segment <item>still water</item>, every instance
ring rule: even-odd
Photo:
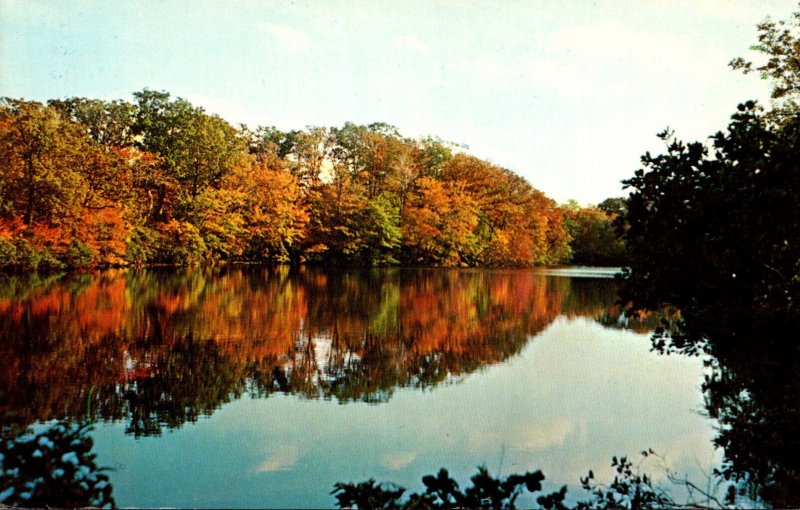
[[[652,354],[646,324],[617,327],[614,282],[608,271],[390,269],[338,272],[307,268],[275,269],[224,268],[212,270],[113,271],[58,279],[5,278],[0,284],[0,410],[8,423],[39,426],[56,419],[92,416],[98,464],[114,468],[110,475],[117,505],[144,507],[331,507],[336,502],[330,493],[337,481],[389,480],[418,491],[421,477],[445,467],[463,483],[483,464],[493,475],[542,469],[550,488],[579,487],[579,478],[592,469],[598,479],[611,477],[610,458],[615,455],[630,455],[651,448],[663,456],[673,471],[701,480],[720,460],[712,445],[714,424],[703,415],[702,359]]]

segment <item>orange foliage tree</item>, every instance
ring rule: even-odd
[[[134,94],[135,103],[75,98],[39,103],[4,98],[0,111],[0,268],[25,269],[156,263],[189,264],[218,261],[335,262],[365,265],[406,263],[451,266],[524,266],[559,263],[569,258],[569,238],[561,208],[514,173],[474,157],[455,153],[456,146],[431,138],[412,140],[401,136],[396,127],[381,123],[282,132],[274,128],[237,128],[183,99],[147,89]]]

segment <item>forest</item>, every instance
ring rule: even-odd
[[[394,126],[383,123],[309,128],[285,132],[273,127],[236,127],[186,100],[172,97],[168,92],[144,89],[133,94],[133,102],[75,98],[39,102],[0,98],[0,269],[20,272],[161,264],[188,265],[223,262],[316,263],[359,265],[407,265],[521,267],[570,263],[619,265],[624,259],[624,247],[613,221],[624,212],[624,199],[609,199],[598,206],[583,208],[574,202],[561,206],[513,172],[465,153],[462,146],[431,137],[416,140],[403,137]]]

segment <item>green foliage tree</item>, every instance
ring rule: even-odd
[[[133,94],[137,101],[137,108],[134,132],[141,140],[138,145],[144,150],[159,155],[168,173],[178,181],[192,202],[206,186],[218,186],[221,179],[239,163],[246,151],[245,141],[233,127],[218,116],[209,116],[201,109],[180,98],[171,101],[169,93],[145,90]]]
[[[48,101],[48,105],[60,112],[62,116],[75,124],[82,126],[89,137],[102,146],[107,148],[120,147],[127,147],[134,144],[133,129],[133,124],[137,108],[133,104],[121,100],[107,101],[74,97],[69,99]]]
[[[325,162],[330,159],[333,148],[333,140],[329,129],[321,127],[310,127],[305,131],[293,131],[288,134],[281,146],[282,157],[287,161],[287,167],[305,187],[318,186],[321,182]],[[290,149],[283,148],[290,147]]]
[[[65,265],[69,268],[74,269],[86,269],[94,266],[96,255],[93,249],[80,241],[76,239],[73,239],[63,257]]]
[[[453,157],[453,150],[457,144],[450,143],[434,137],[427,137],[420,140],[418,146],[421,162],[421,171],[425,176],[432,177],[437,177],[446,163]]]
[[[796,198],[800,192],[800,113],[796,101],[798,89],[798,38],[796,34],[799,13],[794,14],[791,22],[765,22],[759,26],[759,44],[754,48],[770,57],[767,63],[756,67],[740,58],[732,62],[733,67],[747,72],[757,70],[773,81],[774,108],[766,113],[752,101],[740,105],[727,129],[713,136],[710,145],[678,142],[667,132],[661,134],[667,143],[666,154],[643,156],[644,167],[624,183],[633,189],[625,218],[628,228],[625,234],[631,258],[630,270],[623,278],[622,297],[636,309],[656,309],[665,304],[680,309],[680,315],[653,336],[656,349],[693,353],[703,351],[713,354],[704,386],[707,410],[721,425],[715,443],[725,450],[718,476],[736,483],[735,491],[768,506],[795,507],[800,503],[800,464],[797,460],[797,425],[800,414],[796,401],[798,382],[797,372],[800,288],[800,207]]]
[[[598,204],[597,208],[603,211],[610,216],[615,217],[620,217],[624,216],[627,210],[627,198],[615,197],[606,199]]]
[[[700,143],[683,144],[671,138],[669,132],[661,135],[668,143],[668,153],[657,156],[645,155],[642,160],[648,170],[640,170],[624,184],[633,189],[626,218],[630,226],[625,236],[631,258],[631,269],[625,276],[623,299],[632,301],[635,307],[656,309],[664,305],[672,305],[682,310],[681,333],[673,337],[679,348],[702,344],[706,338],[716,337],[714,327],[728,327],[733,314],[747,315],[749,321],[796,311],[800,290],[799,239],[796,234],[800,226],[800,206],[795,198],[800,191],[800,168],[797,157],[800,152],[800,116],[796,115],[781,126],[771,123],[753,102],[740,106],[726,132],[719,132],[712,140],[713,155]],[[720,315],[719,304],[725,302],[728,310]]]
[[[581,208],[567,211],[566,225],[571,238],[572,262],[577,264],[607,266],[619,266],[624,265],[626,260],[625,245],[618,232],[615,222],[616,216],[605,211],[599,207]],[[614,210],[618,210],[615,205],[606,204]]]

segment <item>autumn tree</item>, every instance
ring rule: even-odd
[[[47,251],[64,260],[70,266],[121,262],[124,251],[124,238],[126,230],[123,219],[128,191],[124,162],[115,152],[107,150],[88,136],[82,127],[63,117],[54,107],[17,100],[5,100],[2,112],[2,133],[0,137],[5,168],[2,181],[2,201],[9,226],[19,220],[25,231],[11,229],[10,236],[24,235],[26,239],[18,238],[20,253],[32,250]]]
[[[265,156],[261,161],[238,167],[226,178],[225,187],[239,194],[240,206],[238,213],[242,216],[245,240],[244,255],[248,259],[276,262],[298,261],[299,257],[299,245],[306,238],[309,218],[305,198],[298,177],[284,168],[283,161],[274,156],[270,159]]]
[[[311,205],[310,232],[308,247],[311,257],[317,257],[316,253],[324,253],[323,257],[340,262],[347,261],[365,264],[392,263],[396,261],[394,253],[399,246],[400,239],[399,224],[399,204],[389,195],[381,195],[372,198],[368,197],[364,184],[347,169],[340,166],[334,169],[334,176],[332,181],[311,191],[309,199]]]
[[[103,261],[110,264],[195,263],[218,260],[307,261],[365,264],[424,263],[447,265],[526,266],[564,261],[569,253],[562,214],[553,202],[512,172],[458,152],[459,146],[431,137],[415,140],[403,137],[395,126],[379,122],[366,125],[347,123],[337,128],[313,127],[285,132],[273,127],[237,127],[167,92],[146,90],[134,93],[134,102],[72,98],[49,101],[48,105],[5,99],[0,120],[4,173],[0,178],[0,213],[5,218],[1,232],[14,236],[25,230],[34,235],[33,245],[19,246],[19,253],[33,253],[42,246],[73,261]],[[12,243],[0,249],[18,250]]]
[[[474,232],[474,245],[471,250],[475,255],[477,264],[525,266],[536,264],[553,264],[566,260],[568,256],[568,235],[564,229],[562,216],[555,203],[515,174],[474,157],[459,154],[453,157],[441,170],[440,179],[446,182],[461,183],[465,192],[476,202],[478,209],[478,224]]]
[[[476,245],[475,234],[479,219],[478,204],[466,191],[461,183],[447,183],[428,177],[420,177],[410,194],[403,224],[404,247],[409,261],[416,264],[432,264],[452,266],[466,265],[474,258]]]
[[[78,204],[78,191],[80,180],[72,165],[75,155],[75,146],[80,137],[74,127],[63,120],[56,110],[36,103],[4,98],[2,106],[3,131],[0,140],[4,163],[3,184],[5,210],[19,214],[27,227],[31,227],[35,222],[53,222],[70,213],[70,209]]]

